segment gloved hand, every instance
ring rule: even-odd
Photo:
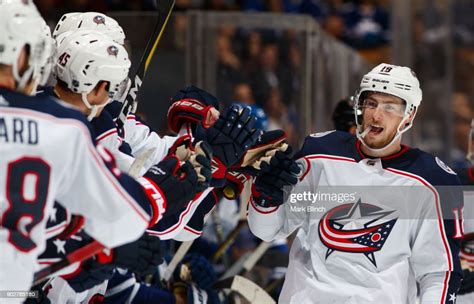
[[[161,247],[159,238],[145,233],[144,235],[134,242],[123,245],[113,249],[104,251],[98,254],[96,258],[98,262],[106,264],[112,264],[120,268],[125,268],[141,276],[145,276],[149,274],[153,274],[155,271],[157,266],[163,262]]]
[[[219,111],[218,113],[219,106],[217,98],[205,91],[195,86],[189,86],[180,90],[171,100],[172,103],[167,114],[169,128],[174,132],[179,133],[181,126],[187,123],[193,125],[199,124],[200,123],[203,128],[209,128],[219,116]]]
[[[211,164],[212,156],[212,149],[209,144],[203,141],[199,141],[196,145],[194,150],[189,158],[189,162],[193,165],[193,167],[196,172],[198,179],[198,183],[196,188],[196,192],[201,192],[208,188],[210,184],[212,173],[212,168]]]
[[[278,151],[286,151],[289,146],[285,141],[286,137],[286,133],[282,130],[274,130],[265,132],[260,136],[255,144],[247,150],[239,163],[233,166],[234,171],[243,172],[256,176],[257,176],[260,170],[260,164],[263,162],[269,162],[270,158]]]
[[[78,293],[92,288],[93,287],[100,284],[109,279],[113,276],[115,266],[111,264],[104,264],[100,263],[93,259],[90,259],[81,264],[80,269],[72,274],[63,276],[63,277],[74,291],[78,292]]]
[[[215,124],[207,129],[198,126],[196,132],[195,137],[198,141],[203,140],[207,142],[211,145],[213,154],[213,167],[218,167],[212,171],[219,174],[213,174],[212,186],[222,187],[225,182],[225,177],[226,169],[238,163],[248,149],[256,143],[262,131],[254,129],[256,118],[250,114],[250,108],[242,108],[236,105],[232,105],[218,119]]]
[[[250,180],[251,176],[248,174],[243,173],[231,170],[229,170],[226,175],[226,181],[225,185],[222,189],[222,193],[225,198],[229,200],[235,200],[242,192],[244,188],[246,182]]]
[[[459,295],[470,293],[474,292],[474,272],[466,269],[464,270],[463,271],[463,279],[461,283],[461,286],[458,292]]]
[[[293,186],[298,182],[297,175],[300,171],[300,169],[294,160],[290,158],[291,148],[288,148],[285,152],[278,151],[271,158],[268,164],[267,162],[261,162],[261,170],[259,174],[256,178],[252,189],[253,199],[256,204],[262,207],[269,207],[278,206],[284,203],[284,192],[288,186]]]
[[[185,161],[189,161],[192,165],[197,174],[198,182],[196,189],[197,192],[201,192],[208,188],[211,180],[212,170],[211,164],[212,156],[212,149],[209,144],[203,141],[198,142],[193,148],[190,135],[185,135],[178,138],[173,145],[168,151],[168,156],[176,156],[181,162]]]
[[[213,269],[212,265],[206,258],[201,255],[197,254],[187,254],[176,270],[174,275],[178,280],[178,278],[186,282],[193,282],[201,289],[207,290],[212,288],[217,279],[217,277]]]
[[[186,205],[195,196],[198,182],[198,176],[191,163],[187,161],[180,166],[180,162],[177,157],[168,157],[155,166],[151,167],[149,171],[145,173],[144,177],[145,181],[137,179],[144,187],[149,197],[153,200],[153,196],[157,191],[164,198],[164,202],[156,201],[152,202],[153,214],[153,218],[150,223],[153,225],[163,216],[165,217],[173,214]]]

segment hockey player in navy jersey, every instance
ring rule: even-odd
[[[302,169],[298,183],[285,202],[281,185],[290,183],[274,173],[282,171],[291,172],[291,166],[285,164],[284,156],[273,162],[267,172],[256,178],[254,185],[256,193],[248,215],[249,226],[255,235],[267,241],[288,236],[296,230],[296,238],[291,249],[289,265],[279,302],[286,303],[416,303],[418,282],[421,303],[454,303],[462,278],[459,257],[459,241],[462,236],[462,196],[457,175],[438,158],[420,150],[401,144],[401,135],[411,127],[423,95],[417,78],[409,68],[385,64],[380,64],[363,77],[355,102],[357,136],[337,131],[313,134],[307,137],[302,148],[294,157]],[[326,191],[341,191],[340,188],[352,190],[342,201],[317,201],[317,208],[311,209],[313,200],[304,200],[302,190],[314,194]]]

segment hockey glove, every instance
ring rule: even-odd
[[[201,192],[208,188],[211,179],[212,171],[211,163],[212,157],[212,150],[209,144],[203,141],[198,142],[194,148],[192,147],[191,138],[189,135],[184,135],[177,139],[173,145],[168,151],[168,155],[175,156],[181,161],[189,161],[192,165],[197,174],[198,182],[196,190],[197,192]]]
[[[175,272],[175,276],[185,282],[193,282],[201,289],[209,290],[213,286],[217,279],[217,277],[210,262],[204,257],[198,254],[187,254]]]
[[[196,143],[195,149],[191,155],[189,161],[193,166],[198,178],[198,182],[196,190],[197,192],[201,192],[208,188],[210,184],[212,173],[211,161],[212,159],[212,150],[209,144],[203,141]]]
[[[211,145],[213,153],[213,175],[212,186],[222,187],[225,182],[224,178],[227,169],[240,161],[246,151],[257,142],[258,137],[261,135],[261,131],[254,129],[256,118],[250,114],[250,108],[242,108],[236,105],[231,105],[219,118],[213,126],[207,129],[198,126],[195,136],[197,140],[203,140],[207,142]]]
[[[269,162],[272,156],[278,151],[286,151],[289,146],[284,140],[286,139],[286,133],[282,130],[275,130],[271,131],[265,132],[258,138],[258,140],[255,145],[246,151],[241,161],[237,165],[233,166],[236,171],[243,172],[250,174],[256,177],[261,169],[260,166],[262,162]]]
[[[102,252],[97,255],[97,259],[100,263],[104,263],[106,264],[111,263],[120,268],[128,269],[140,276],[144,276],[155,272],[157,266],[163,262],[161,247],[159,238],[149,235],[146,233],[139,239],[131,243],[120,246],[111,250],[107,250]]]
[[[278,206],[284,203],[284,192],[289,190],[287,188],[296,184],[298,180],[296,175],[300,172],[300,169],[294,160],[290,159],[291,150],[289,147],[285,152],[277,151],[273,157],[272,156],[269,163],[265,162],[261,162],[261,171],[252,188],[253,199],[256,204],[262,207],[269,207]]]
[[[181,166],[177,157],[168,157],[153,167],[145,174],[143,178],[138,180],[143,186],[152,203],[153,217],[149,226],[153,226],[162,216],[166,217],[175,213],[188,203],[195,196],[198,180],[197,174],[191,163],[187,161]],[[163,198],[163,203],[156,199],[156,192],[159,192],[159,196]]]
[[[168,111],[168,125],[171,130],[179,134],[182,125],[186,123],[193,125],[199,124],[204,128],[209,128],[217,120],[219,113],[218,111],[219,107],[217,98],[205,91],[195,86],[189,86],[179,91],[171,100],[172,103]]]
[[[229,170],[226,175],[226,183],[224,187],[222,189],[222,193],[225,198],[229,200],[234,200],[242,193],[245,183],[252,177],[248,174],[247,174],[231,170]]]
[[[62,276],[68,283],[72,289],[77,292],[82,292],[102,283],[105,281],[110,279],[113,275],[115,266],[111,264],[104,264],[100,263],[93,259],[89,259],[81,265],[79,270],[70,275]]]

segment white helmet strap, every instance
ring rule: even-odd
[[[397,132],[394,136],[393,138],[388,144],[381,148],[372,148],[367,145],[364,140],[365,135],[370,131],[370,125],[363,133],[362,130],[362,125],[358,125],[356,135],[357,137],[361,142],[369,151],[377,153],[385,150],[398,140],[401,136],[401,135],[407,131],[412,127],[412,123],[413,119],[416,114],[417,109],[415,107],[415,110],[411,113],[406,113],[404,117],[397,127]],[[409,115],[413,115],[413,117],[409,122],[405,121],[411,116]]]
[[[99,110],[100,109],[106,106],[110,101],[110,99],[106,102],[102,104],[98,105],[91,105],[87,98],[88,93],[83,92],[81,95],[82,96],[82,100],[86,107],[91,111],[87,118],[90,122],[93,118],[95,118]]]
[[[19,75],[19,69],[17,61],[14,61],[12,67],[12,72],[14,77],[16,81],[17,86],[16,90],[22,92],[25,88],[31,78],[31,77],[33,73],[33,66],[29,65],[29,67],[24,71],[23,75]]]

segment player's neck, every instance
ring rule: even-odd
[[[387,157],[389,156],[397,153],[402,149],[401,144],[401,139],[399,139],[390,145],[390,146],[383,150],[379,151],[375,151],[370,149],[364,145],[361,145],[361,149],[364,154],[369,157],[376,158],[380,158]]]
[[[79,110],[86,115],[87,115],[88,111],[87,107],[83,103],[81,95],[79,94],[74,93],[69,90],[64,88],[57,84],[54,88],[54,91],[58,98],[67,103],[75,107]]]

